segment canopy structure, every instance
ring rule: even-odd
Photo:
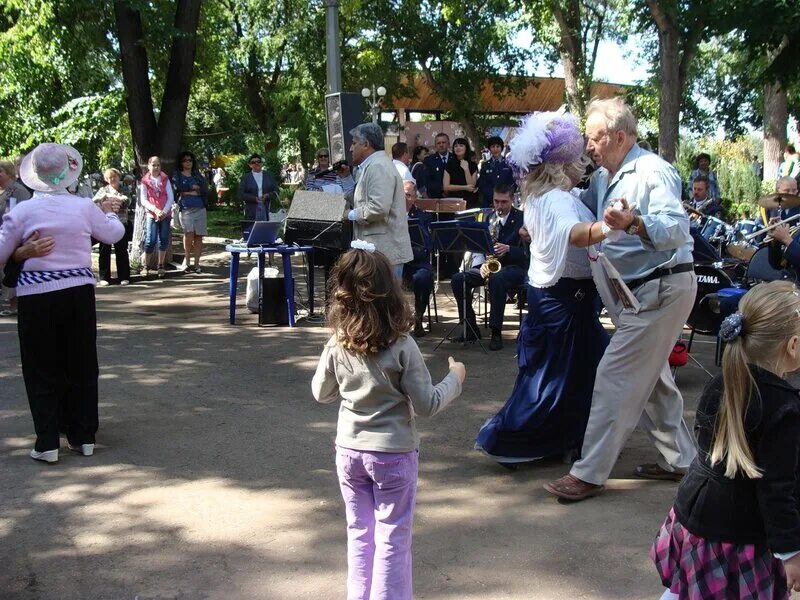
[[[524,91],[519,95],[498,96],[487,80],[482,87],[481,96],[483,112],[491,114],[524,114],[535,111],[553,111],[561,107],[565,102],[565,86],[564,79],[554,78],[530,77]],[[383,107],[383,111],[438,113],[449,111],[447,103],[437,96],[424,77],[420,75],[413,78],[412,84],[416,93],[416,97],[394,98]],[[626,90],[625,86],[609,83],[597,82],[592,85],[592,96],[606,98],[624,94]]]
[[[416,97],[399,97],[386,101],[380,108],[385,120],[386,113],[395,113],[387,138],[387,145],[399,140],[412,144],[432,147],[435,135],[439,132],[447,133],[451,138],[464,135],[459,123],[441,120],[443,114],[449,112],[450,106],[434,92],[424,76],[418,75],[413,78],[412,85],[416,93]],[[519,116],[536,111],[556,111],[565,105],[565,84],[563,79],[557,78],[531,77],[525,79],[527,84],[520,94],[497,95],[489,81],[484,81],[481,92],[482,114],[497,116],[497,126],[491,128],[490,135],[497,135],[507,141],[511,136]],[[624,94],[627,87],[617,84],[597,82],[592,85],[592,97],[607,98]],[[412,112],[435,116],[435,121],[412,118]]]

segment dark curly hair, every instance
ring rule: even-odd
[[[351,249],[343,254],[336,263],[328,283],[330,303],[327,312],[327,321],[336,336],[338,343],[347,350],[359,354],[374,354],[388,347],[401,336],[406,334],[413,328],[414,322],[410,308],[402,293],[399,282],[394,276],[392,267],[385,256],[379,252],[370,252],[358,249]]]

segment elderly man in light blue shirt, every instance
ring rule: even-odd
[[[652,479],[679,480],[696,455],[693,439],[683,419],[683,401],[668,364],[668,357],[693,307],[697,287],[691,255],[693,246],[688,218],[681,204],[681,180],[674,167],[636,144],[636,118],[620,98],[593,101],[589,106],[586,125],[587,151],[601,168],[595,173],[583,200],[612,232],[601,248],[632,291],[640,306],[636,312],[618,307],[607,307],[616,326],[616,331],[598,367],[589,419],[582,449],[582,458],[574,464],[569,474],[544,486],[553,494],[568,500],[580,500],[601,493],[623,446],[638,423],[649,434],[661,456],[658,463],[637,466],[635,476]]]

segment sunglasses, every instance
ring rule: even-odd
[[[318,155],[317,159],[318,158],[329,158],[329,155],[325,154],[321,155]]]
[[[184,163],[189,162],[193,162],[191,158],[185,158],[181,161]]]
[[[263,162],[260,160],[253,160],[248,164],[260,164]]]

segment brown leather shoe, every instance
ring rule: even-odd
[[[605,486],[601,485],[597,485],[585,482],[570,474],[568,474],[543,486],[550,493],[562,499],[575,502],[600,494],[605,490]]]
[[[651,463],[649,464],[643,464],[636,467],[634,473],[635,476],[640,478],[652,480],[671,481],[680,482],[684,476],[684,473],[665,470],[657,464]]]

